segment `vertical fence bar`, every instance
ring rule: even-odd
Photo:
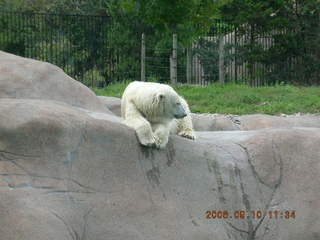
[[[94,61],[92,57],[89,64],[92,66],[93,70],[91,73],[92,74],[87,74],[91,79],[91,87],[96,87],[95,83],[96,83],[94,78],[95,68]],[[92,32],[93,35],[95,31],[96,33],[96,18],[94,17],[89,17],[88,21],[86,21],[83,17],[84,16],[79,16],[79,17],[83,23],[84,24],[85,20],[88,24],[89,21],[93,27],[91,30],[93,30],[93,34]],[[93,54],[97,54],[95,52],[94,45],[89,37],[90,36],[85,36],[85,39],[88,38],[87,42],[90,47],[90,51],[94,52],[93,53]],[[81,68],[82,73],[81,74],[83,75],[87,69],[84,69],[84,67],[82,64],[82,70]],[[87,29],[89,29],[88,27]]]
[[[238,73],[237,58],[238,50],[237,52],[238,46],[237,48],[238,44],[237,34],[237,29],[235,26],[234,31],[234,83],[237,84],[238,82]]]
[[[145,33],[142,33],[141,38],[141,81],[146,81],[146,75],[145,62],[146,54],[145,37]]]
[[[223,33],[219,33],[219,65],[219,83],[220,85],[224,85],[225,83],[225,79],[224,62],[224,56],[225,58],[224,49],[224,37]]]
[[[187,57],[186,70],[187,84],[191,84],[192,70],[192,59],[191,48],[189,45],[187,48]]]
[[[173,40],[172,57],[170,59],[170,76],[171,84],[176,84],[177,82],[177,35],[175,32],[173,35]]]

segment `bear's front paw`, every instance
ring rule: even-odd
[[[140,140],[140,144],[147,147],[154,147],[156,146],[156,142],[154,138],[149,138],[151,139],[142,139]]]
[[[155,139],[155,146],[159,149],[164,149],[166,146],[167,142],[160,138],[156,136]]]
[[[159,137],[155,135],[153,135],[148,138],[144,138],[140,140],[140,143],[145,146],[150,147],[155,147],[159,149],[161,149],[165,147],[165,143],[163,143]]]
[[[178,133],[178,135],[183,137],[186,138],[193,140],[197,139],[196,138],[195,133],[194,135],[194,131],[190,130],[186,131],[182,131]]]

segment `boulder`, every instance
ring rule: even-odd
[[[194,114],[192,115],[194,127],[197,131],[210,131],[233,130],[253,130],[271,128],[281,128],[304,127],[311,127],[320,128],[320,115],[314,115],[310,114],[302,115],[294,115],[274,116],[263,114],[256,114],[239,116],[235,115],[211,114]]]
[[[211,239],[254,240],[266,239],[297,240],[318,240],[320,236],[320,193],[319,189],[320,181],[320,129],[315,126],[299,126],[302,121],[289,128],[270,127],[256,130],[208,131],[197,132],[198,139],[194,141],[177,136],[171,136],[167,147],[162,150],[142,147],[138,142],[134,130],[122,124],[121,118],[107,112],[104,105],[98,112],[93,106],[86,107],[46,98],[0,98],[0,216],[0,239],[11,240],[57,239],[62,240],[86,239],[99,240],[147,239],[154,240],[207,240]]]
[[[64,102],[77,107],[86,108],[93,111],[109,112],[104,105],[88,87],[73,79],[56,66],[49,63],[37,61],[36,60],[20,57],[0,51],[0,98],[34,99],[53,100]]]
[[[120,98],[104,96],[98,96],[98,97],[105,105],[111,112],[117,116],[121,117],[121,100]]]
[[[133,130],[121,124],[120,118],[104,113],[95,113],[48,100],[2,99],[0,103],[0,145],[1,182],[0,214],[7,217],[0,218],[0,235],[4,239],[94,239],[98,240],[111,239],[187,239],[261,239],[261,235],[268,239],[319,239],[320,212],[314,210],[320,207],[319,175],[320,131],[314,128],[275,129],[255,131],[234,131],[198,132],[198,140],[194,141],[175,136],[171,137],[168,147],[163,150],[145,148],[140,146]],[[208,211],[227,211],[228,218],[207,219]],[[263,212],[267,211],[267,215],[256,216],[259,211]],[[242,220],[240,211],[246,214]]]

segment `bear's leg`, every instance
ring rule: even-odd
[[[181,103],[185,110],[187,114],[187,116],[182,119],[180,119],[176,120],[176,131],[177,135],[187,138],[192,139],[196,139],[195,133],[194,133],[191,115],[190,110],[186,101],[181,97],[180,98]]]
[[[168,125],[164,124],[156,124],[153,126],[154,132],[154,133],[156,136],[156,147],[162,149],[167,145],[169,138],[170,131],[170,127]]]
[[[133,104],[127,104],[127,109],[125,113],[125,119],[124,123],[128,126],[133,128],[135,130],[140,143],[145,146],[149,146],[150,147],[155,146],[158,141],[157,137],[155,135],[152,130],[151,125],[140,113],[135,107]]]
[[[193,128],[191,118],[192,117],[188,116],[182,119],[177,120],[177,135],[187,138],[195,140],[196,138]]]
[[[181,126],[179,127],[178,128],[177,135],[179,135],[179,136],[191,139],[196,139],[196,134],[195,136],[194,132],[192,128],[184,127],[187,125],[186,121],[182,122],[180,120],[180,123],[178,123],[178,127],[179,125]]]

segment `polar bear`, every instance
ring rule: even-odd
[[[174,133],[183,137],[191,139],[196,139],[191,119],[190,112],[187,102],[174,91],[169,85],[157,83],[133,81],[127,86],[123,94],[121,102],[121,116],[125,119],[124,123],[135,130],[140,143],[145,146],[161,148],[164,148],[168,142],[170,133]]]

